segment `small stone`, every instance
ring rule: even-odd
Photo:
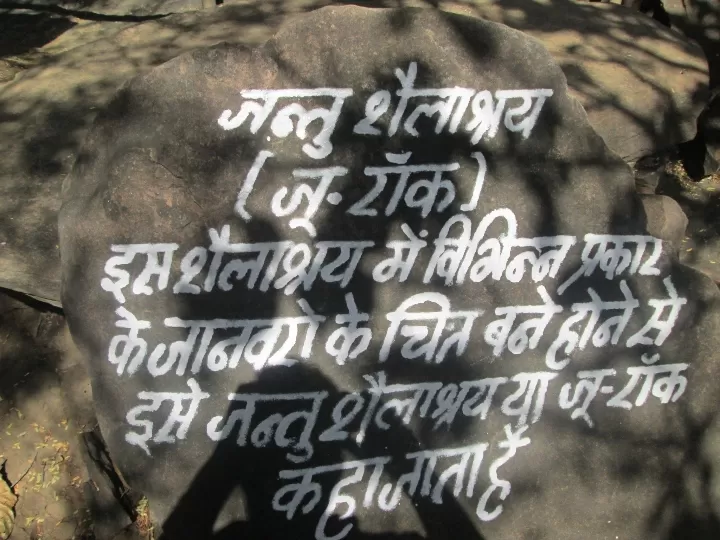
[[[79,529],[77,523],[73,521],[63,521],[55,526],[55,528],[51,530],[52,538],[65,539],[70,539],[74,537],[77,533]]]
[[[57,520],[61,520],[67,516],[72,514],[72,510],[68,509],[66,503],[61,499],[47,505],[45,510],[48,515]]]
[[[648,233],[661,239],[668,244],[674,254],[678,254],[681,245],[685,234],[688,223],[688,219],[681,207],[674,199],[663,195],[644,195],[641,199],[646,216]]]

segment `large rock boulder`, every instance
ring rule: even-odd
[[[261,48],[221,45],[181,56],[128,83],[101,112],[64,187],[60,224],[64,308],[74,338],[88,359],[101,429],[120,470],[130,485],[146,494],[164,538],[317,538],[438,538],[667,539],[701,531],[717,538],[718,476],[717,406],[720,389],[718,290],[709,279],[678,264],[661,239],[647,234],[646,216],[629,167],[606,146],[569,90],[560,67],[538,40],[496,23],[428,10],[375,10],[346,7],[323,9],[293,20]]]
[[[98,108],[103,106],[124,81],[185,52],[222,41],[252,45],[261,44],[275,32],[279,24],[298,13],[317,7],[317,3],[289,3],[281,9],[267,9],[267,2],[256,1],[193,13],[184,13],[140,24],[123,21],[80,25],[43,49],[47,54],[41,66],[28,71],[0,89],[0,146],[5,150],[0,165],[0,286],[31,294],[44,301],[58,305],[60,277],[56,222],[61,182],[79,154],[80,145]],[[640,14],[621,7],[569,2],[559,6],[531,1],[511,8],[504,2],[442,3],[441,8],[507,24],[542,41],[563,69],[574,97],[585,107],[591,122],[610,147],[627,161],[691,138],[703,103],[703,89],[707,82],[706,63],[699,49]],[[165,13],[169,10],[154,2],[153,13]],[[415,4],[429,6],[419,0]]]

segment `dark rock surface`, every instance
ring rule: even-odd
[[[709,104],[700,116],[699,123],[703,141],[706,145],[709,154],[716,163],[720,162],[720,85],[715,90]],[[717,167],[709,172],[720,172]]]
[[[128,83],[99,115],[64,186],[60,225],[64,307],[73,337],[87,357],[101,428],[110,452],[129,485],[146,495],[164,538],[482,538],[623,539],[717,538],[719,352],[718,288],[706,277],[678,264],[662,241],[646,234],[652,229],[629,167],[605,145],[568,89],[562,70],[538,41],[498,24],[425,10],[376,10],[330,7],[293,20],[260,49],[225,44],[183,55]],[[432,109],[439,99],[412,97],[401,112],[401,82],[416,89],[467,88],[473,106]],[[276,90],[329,89],[337,93],[283,98]],[[500,107],[496,120],[476,116],[489,104]],[[531,101],[497,91],[536,90]],[[674,237],[676,226],[661,225],[655,234]],[[516,315],[504,337],[502,323],[510,312]],[[395,268],[392,255],[410,263]],[[336,125],[331,106],[342,107]]]

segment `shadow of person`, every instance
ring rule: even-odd
[[[399,458],[422,449],[423,445],[397,415],[385,415],[390,429],[380,432],[368,432],[368,440],[358,445],[352,436],[345,440],[320,442],[317,437],[328,426],[338,427],[337,403],[357,395],[342,392],[316,368],[299,363],[290,366],[272,367],[262,371],[256,381],[239,385],[232,405],[223,420],[229,434],[218,442],[212,455],[200,470],[163,525],[159,540],[209,539],[214,540],[277,538],[290,534],[299,539],[413,540],[423,538],[441,539],[460,534],[465,538],[482,538],[461,506],[446,488],[443,494],[443,504],[439,505],[407,491],[407,484],[397,480],[408,474],[408,465]],[[373,461],[382,461],[382,475],[405,491],[399,512],[383,512],[364,499]],[[322,395],[322,402],[331,405],[317,408],[317,420],[308,424],[318,426],[307,439],[310,446],[303,446],[303,425],[281,431],[282,420],[310,408],[300,405],[297,396],[283,404],[277,395],[296,396],[310,394]],[[239,394],[245,399],[256,399],[248,429],[241,435],[242,422],[233,423],[230,419],[244,410]],[[273,394],[277,399],[266,401],[257,399],[261,395]],[[433,483],[438,481],[437,473],[433,473]],[[303,475],[312,468],[312,476]],[[245,442],[238,445],[239,436]]]
[[[263,538],[278,538],[291,532],[298,538],[313,538],[317,517],[298,511],[289,522],[283,514],[272,509],[272,502],[278,488],[277,481],[279,472],[286,469],[303,468],[311,465],[294,463],[288,459],[292,449],[278,447],[272,440],[279,415],[287,417],[298,409],[297,401],[266,403],[256,401],[245,444],[238,444],[239,431],[244,428],[239,421],[216,446],[214,452],[192,481],[189,487],[162,526],[159,540]],[[257,380],[239,386],[235,392],[249,397],[260,394],[295,394],[299,391],[326,392],[332,401],[340,398],[331,382],[315,369],[299,363],[290,366],[278,366],[266,368],[258,374]],[[322,447],[322,455],[313,455],[312,466],[342,462],[342,456],[338,447],[328,445]],[[225,420],[245,406],[247,402],[235,401],[228,409]],[[324,475],[323,484],[331,485],[338,481],[336,475]],[[316,505],[321,508],[327,505],[328,489],[322,489],[323,499]]]

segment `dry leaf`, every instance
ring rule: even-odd
[[[17,497],[14,493],[9,485],[0,477],[0,540],[7,540],[9,537],[13,529],[15,520],[14,508],[17,501]]]

